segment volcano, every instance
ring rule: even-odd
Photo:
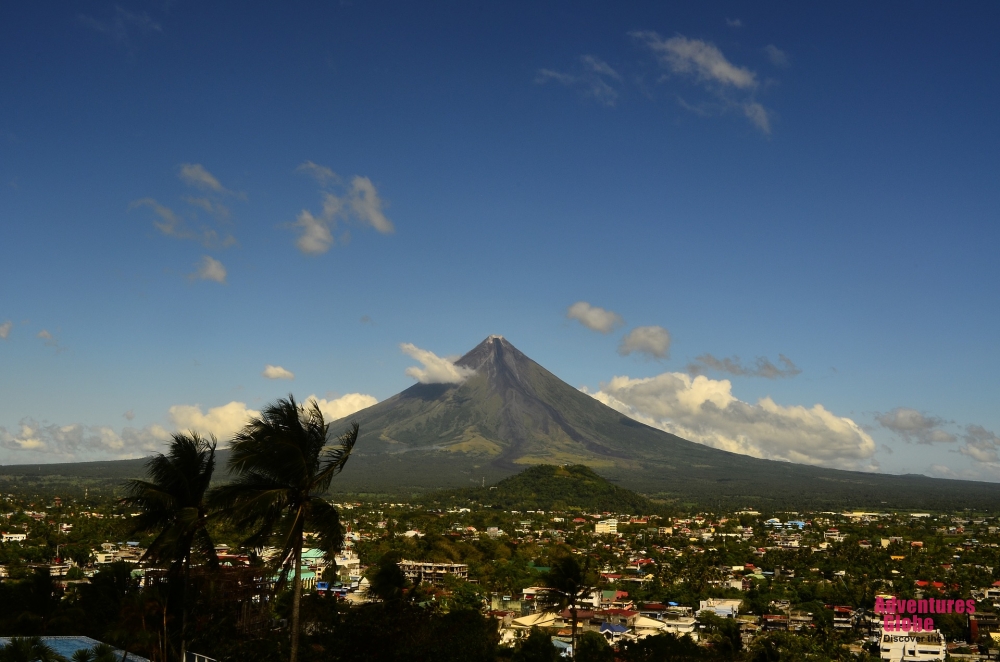
[[[379,403],[332,424],[333,432],[356,420],[362,430],[351,461],[353,466],[338,478],[340,490],[388,492],[489,483],[537,464],[585,464],[604,477],[630,488],[675,499],[732,504],[739,500],[798,506],[829,504],[898,504],[905,507],[970,507],[974,503],[996,503],[1000,496],[1000,484],[845,471],[755,458],[708,447],[635,421],[564,382],[501,337],[493,334],[454,363],[469,375],[460,384],[417,384]]]

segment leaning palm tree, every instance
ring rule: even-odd
[[[578,606],[590,593],[593,589],[593,579],[590,575],[590,556],[582,567],[573,555],[564,555],[555,559],[545,580],[548,590],[542,594],[542,601],[553,607],[560,608],[568,608],[571,619],[571,644],[574,658],[576,654],[576,645],[578,622]]]
[[[213,567],[219,564],[207,526],[209,514],[206,498],[215,465],[216,438],[205,439],[196,433],[173,435],[169,451],[155,456],[147,463],[147,480],[131,480],[126,485],[126,494],[121,504],[139,509],[139,514],[134,521],[133,532],[158,532],[141,560],[167,567],[168,579],[177,581],[180,585],[180,600],[181,624],[179,657],[183,662],[186,652],[187,618],[186,600],[192,557]]]
[[[327,552],[339,551],[343,543],[343,532],[337,510],[322,498],[334,477],[342,471],[357,440],[359,425],[353,422],[337,440],[337,445],[329,445],[329,428],[315,400],[308,406],[298,405],[291,395],[264,408],[259,416],[252,418],[232,440],[229,470],[235,477],[234,481],[215,490],[212,499],[226,518],[242,529],[252,531],[243,545],[260,549],[272,542],[278,551],[273,562],[282,569],[281,578],[293,572],[292,591],[291,662],[296,662],[299,648],[299,623],[301,592],[301,561],[305,526],[318,534],[320,547]]]

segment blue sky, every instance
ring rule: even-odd
[[[997,239],[1000,205],[999,10],[995,4],[709,5],[669,7],[658,3],[287,3],[280,6],[152,1],[5,4],[0,15],[0,463],[139,456],[160,447],[167,433],[192,425],[225,436],[248,412],[288,392],[318,398],[331,416],[388,397],[420,379],[457,379],[446,361],[496,332],[567,381],[638,418],[704,443],[763,456],[849,468],[1000,480]]]

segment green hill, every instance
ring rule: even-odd
[[[632,491],[613,484],[584,465],[536,465],[500,481],[495,486],[467,488],[428,495],[427,499],[461,502],[471,500],[487,506],[493,506],[509,510],[578,510],[587,512],[648,513],[659,510],[650,500]]]

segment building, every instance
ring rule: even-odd
[[[423,583],[440,584],[446,575],[452,575],[459,579],[468,580],[468,564],[436,563],[405,560],[400,561],[398,565],[408,580],[417,585]]]
[[[944,637],[939,631],[923,632],[886,632],[882,630],[879,635],[880,647],[880,659],[885,660],[912,662],[927,662],[945,660],[946,654],[946,646]]]
[[[6,543],[9,542],[21,542],[25,541],[27,537],[27,533],[13,533],[3,532],[0,536],[2,536],[2,542]]]
[[[606,520],[600,521],[595,524],[595,534],[611,534],[618,535],[617,527],[618,523],[617,519],[610,519]]]

